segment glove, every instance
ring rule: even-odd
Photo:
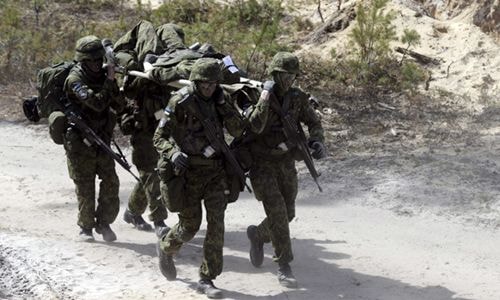
[[[152,64],[156,62],[158,58],[158,55],[152,54],[153,53],[149,53],[145,56],[144,61],[145,62]]]
[[[269,92],[272,92],[274,88],[275,84],[275,82],[273,81],[268,80],[263,83],[263,89]]]
[[[180,152],[175,152],[172,156],[171,160],[174,166],[174,170],[180,174],[182,174],[188,167],[188,158],[186,154],[182,152],[178,151]]]
[[[326,149],[323,143],[316,141],[312,143],[310,147],[314,150],[311,154],[311,156],[315,159],[320,159],[326,157]]]
[[[263,90],[259,98],[259,102],[260,100],[264,101],[268,101],[275,85],[275,82],[273,81],[265,81],[263,84]]]

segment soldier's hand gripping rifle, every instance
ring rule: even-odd
[[[225,159],[229,164],[233,172],[238,176],[242,190],[243,190],[244,185],[251,194],[252,191],[249,186],[246,182],[246,178],[245,173],[238,162],[224,139],[224,136],[219,134],[216,127],[215,128],[214,122],[208,119],[201,119],[201,122],[205,130],[208,139],[213,146],[218,149],[222,152]]]
[[[318,179],[320,175],[315,168],[313,160],[306,141],[307,140],[301,124],[296,122],[289,114],[282,114],[282,118],[284,131],[285,135],[289,141],[295,145],[299,151],[308,169],[310,174],[317,185],[320,192],[324,191],[319,184]]]
[[[120,149],[115,142],[115,147],[117,148],[119,153],[117,153],[94,132],[85,122],[80,115],[75,110],[70,108],[66,108],[65,112],[64,112],[68,120],[69,124],[73,126],[78,129],[84,139],[84,142],[89,145],[95,145],[107,154],[128,172],[139,182],[141,182],[139,178],[132,172],[131,167]]]
[[[234,155],[227,144],[222,133],[222,131],[218,130],[214,123],[211,119],[205,118],[199,109],[197,109],[196,104],[190,101],[194,100],[190,97],[187,97],[182,100],[179,103],[188,109],[202,124],[205,133],[211,145],[216,149],[222,152],[225,159],[229,164],[233,172],[237,175],[240,182],[241,188],[246,187],[249,192],[252,193],[252,189],[250,187],[246,182],[246,178],[245,173],[236,159]]]

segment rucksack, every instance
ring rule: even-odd
[[[37,82],[36,87],[38,91],[38,96],[37,105],[40,117],[43,118],[47,118],[53,111],[63,111],[64,109],[62,100],[65,96],[65,92],[63,90],[65,81],[70,71],[76,63],[72,61],[66,61],[68,62],[63,62],[41,69],[37,74]]]

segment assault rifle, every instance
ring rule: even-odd
[[[66,107],[65,114],[68,120],[68,123],[78,129],[84,139],[84,142],[88,145],[95,145],[107,154],[128,172],[139,182],[141,182],[139,178],[132,172],[130,164],[129,164],[118,145],[113,141],[114,144],[118,151],[117,153],[105,142],[86,124],[81,115],[74,109],[70,107]]]
[[[233,172],[235,172],[239,179],[241,187],[245,186],[250,193],[253,192],[249,186],[246,182],[246,178],[245,174],[243,170],[231,151],[229,147],[224,139],[224,137],[219,135],[214,122],[208,119],[201,119],[201,122],[205,130],[208,139],[213,146],[218,149],[223,153],[224,157],[231,167]]]
[[[245,173],[236,159],[226,142],[223,135],[221,135],[222,131],[221,130],[217,130],[216,123],[209,118],[205,118],[194,102],[192,97],[188,96],[179,102],[184,107],[198,119],[201,121],[205,133],[211,145],[216,149],[221,151],[225,159],[229,164],[232,170],[238,177],[240,182],[240,186],[244,188],[244,185],[251,194],[252,190],[246,182],[246,178]]]
[[[307,140],[304,132],[302,126],[293,119],[289,114],[285,113],[281,113],[281,117],[283,124],[284,131],[285,135],[290,142],[296,146],[300,153],[307,167],[310,174],[317,185],[320,192],[323,191],[318,181],[320,175],[316,169],[306,141]]]

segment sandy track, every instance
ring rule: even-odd
[[[298,199],[298,216],[291,224],[294,241],[295,259],[292,266],[300,284],[299,290],[282,289],[277,282],[270,247],[266,245],[266,259],[261,269],[255,269],[248,262],[248,243],[244,230],[263,216],[262,207],[248,194],[227,209],[224,273],[215,281],[229,299],[485,299],[497,300],[500,294],[500,234],[498,230],[498,192],[494,170],[499,159],[485,147],[483,153],[476,149],[452,155],[448,151],[389,156],[357,156],[319,164],[325,193],[321,194],[300,167],[301,189]],[[71,299],[205,299],[194,291],[200,259],[202,236],[198,235],[183,248],[177,260],[179,280],[168,283],[158,271],[154,234],[135,231],[121,220],[127,197],[133,185],[133,179],[125,172],[119,171],[121,182],[121,213],[113,226],[119,238],[115,243],[103,243],[98,235],[95,243],[77,243],[76,206],[72,182],[68,180],[63,149],[50,141],[44,125],[13,124],[0,122],[0,153],[2,160],[0,171],[0,298]],[[475,205],[477,194],[481,194],[483,206]],[[177,220],[172,215],[166,222],[172,226]],[[463,170],[471,170],[474,180]]]

